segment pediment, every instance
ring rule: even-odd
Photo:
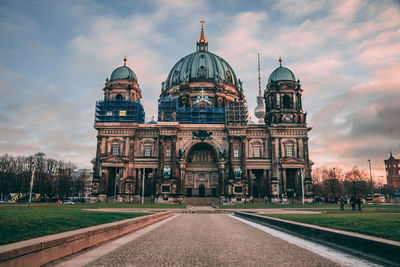
[[[285,159],[280,163],[285,164],[303,164],[305,163],[304,160],[293,157],[289,157]]]
[[[110,155],[106,157],[101,160],[102,163],[117,164],[126,162],[127,161],[122,158],[114,155]]]

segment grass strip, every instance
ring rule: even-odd
[[[264,214],[262,215],[267,216],[315,225],[342,230],[359,233],[392,240],[400,241],[400,214],[385,214],[363,213],[356,213],[334,213],[312,214]]]
[[[150,213],[104,212],[90,211],[84,211],[77,207],[58,205],[48,205],[46,206],[0,206],[0,237],[1,235],[0,243],[1,245],[47,235],[73,230],[101,224],[137,217],[147,215]]]

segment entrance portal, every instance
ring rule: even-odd
[[[205,187],[202,183],[199,187],[199,197],[205,197]]]
[[[191,149],[188,154],[187,159],[185,183],[185,191],[187,197],[214,197],[218,196],[218,182],[219,178],[218,173],[217,156],[212,146],[206,143],[202,142],[195,145]]]
[[[108,167],[107,170],[108,174],[107,189],[107,196],[114,196],[115,192],[118,192],[118,187],[117,174],[118,171],[116,167]]]
[[[286,174],[287,186],[286,191],[287,189],[287,197],[290,198],[299,198],[301,195],[301,185],[300,178],[297,174],[297,169],[286,169]]]

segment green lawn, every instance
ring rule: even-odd
[[[331,210],[336,211],[340,211],[340,205],[336,204],[284,204],[286,205],[278,204],[237,204],[233,205],[219,205],[219,208],[224,209],[267,209],[274,208],[285,209],[308,210],[316,210],[330,212]],[[379,213],[400,213],[400,205],[387,205],[369,204],[367,205],[362,205],[362,213],[368,212]],[[345,209],[344,212],[353,212],[351,209],[351,205],[345,205]]]
[[[102,212],[81,210],[81,208],[92,207],[94,205],[66,205],[50,204],[48,205],[16,206],[15,205],[7,206],[0,206],[0,244],[5,244],[47,235],[86,227],[146,215],[150,213],[133,213],[111,212]]]
[[[174,208],[186,208],[186,205],[176,204],[142,204],[144,205],[139,204],[119,203],[84,203],[80,204],[76,204],[72,206],[82,208],[94,208],[92,209],[101,208],[143,208],[150,209],[148,208],[162,209],[169,208],[167,209]]]
[[[393,240],[400,241],[400,214],[390,214],[388,213],[384,214],[379,211],[360,212],[346,211],[344,212],[328,210],[324,213],[320,214],[265,214],[262,215],[273,217],[316,225],[343,230],[355,232]]]

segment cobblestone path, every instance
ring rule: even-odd
[[[275,237],[223,214],[186,214],[178,215],[168,222],[112,252],[100,257],[86,266],[337,266],[335,263],[302,248]]]

